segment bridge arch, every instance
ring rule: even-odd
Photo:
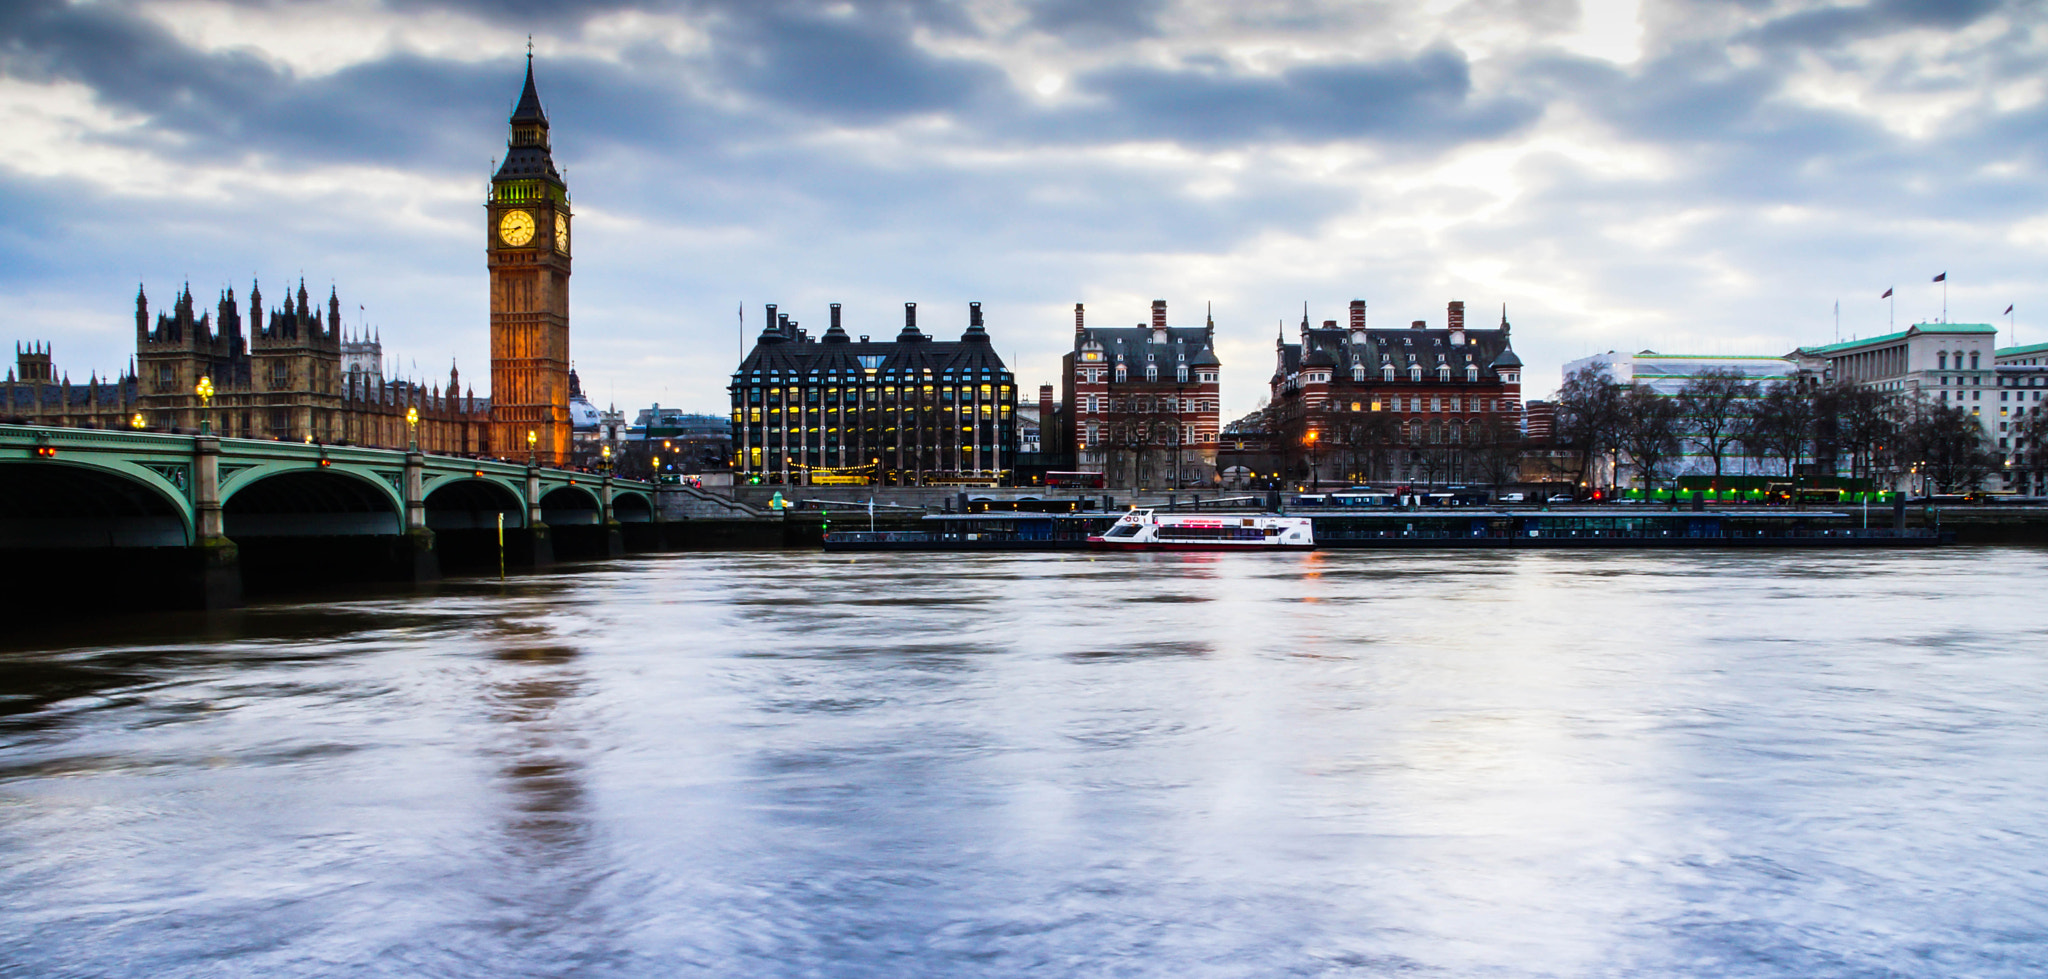
[[[397,535],[403,531],[401,503],[393,488],[375,477],[335,468],[278,468],[263,473],[243,475],[223,494],[222,507],[225,535],[232,540],[252,537],[369,536]]]
[[[503,513],[503,525],[507,528],[525,527],[526,509],[518,494],[498,481],[480,478],[456,478],[438,483],[424,495],[427,528],[436,531],[494,529],[498,524],[498,515]]]
[[[649,523],[654,519],[652,502],[646,494],[633,491],[615,491],[613,498],[613,519],[622,523]]]
[[[0,548],[177,547],[192,543],[192,516],[188,505],[139,475],[103,466],[77,464],[60,460],[0,463]]]
[[[540,499],[542,522],[550,526],[596,525],[603,522],[601,504],[597,494],[582,485],[563,485],[543,493]]]

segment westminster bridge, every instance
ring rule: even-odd
[[[238,604],[245,581],[256,591],[277,583],[428,580],[447,570],[526,568],[560,559],[616,556],[629,546],[660,547],[657,488],[645,482],[509,462],[336,445],[104,430],[0,425],[0,548],[6,568],[0,578],[10,603],[92,604],[95,598],[118,606],[217,607]]]

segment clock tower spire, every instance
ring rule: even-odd
[[[504,458],[526,458],[532,433],[531,451],[538,462],[558,465],[568,463],[571,439],[569,361],[570,200],[566,185],[551,158],[550,125],[537,93],[529,49],[524,89],[509,120],[510,132],[504,161],[492,178],[487,210],[487,259],[490,283],[492,453]]]

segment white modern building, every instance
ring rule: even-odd
[[[1655,351],[1645,350],[1632,354],[1610,351],[1572,361],[1564,365],[1563,372],[1567,376],[1587,366],[1604,366],[1613,382],[1623,385],[1643,384],[1662,395],[1675,396],[1693,376],[1710,369],[1735,371],[1761,385],[1797,374],[1798,368],[1786,358],[1775,356],[1721,356],[1661,354]]]
[[[1613,382],[1624,386],[1641,384],[1662,396],[1673,397],[1695,376],[1707,370],[1731,370],[1761,386],[1796,375],[1800,369],[1786,358],[1760,355],[1742,356],[1677,355],[1645,350],[1631,354],[1611,351],[1568,362],[1562,367],[1565,377],[1588,366],[1604,368]],[[1713,460],[1707,455],[1693,454],[1694,444],[1683,442],[1686,453],[1677,463],[1676,475],[1711,475],[1714,470]],[[1752,475],[1758,461],[1740,454],[1723,456],[1723,474],[1734,476]],[[1598,475],[1610,479],[1609,462],[1604,461],[1594,467]]]

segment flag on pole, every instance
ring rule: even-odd
[[[1893,293],[1893,289],[1889,288],[1879,297],[1882,298],[1888,298],[1892,297]]]
[[[2014,309],[2014,305],[2009,305],[2005,311],[2000,315],[2007,315],[2012,313]]]
[[[1944,282],[1946,278],[1946,272],[1939,274],[1932,279],[1933,282]]]

